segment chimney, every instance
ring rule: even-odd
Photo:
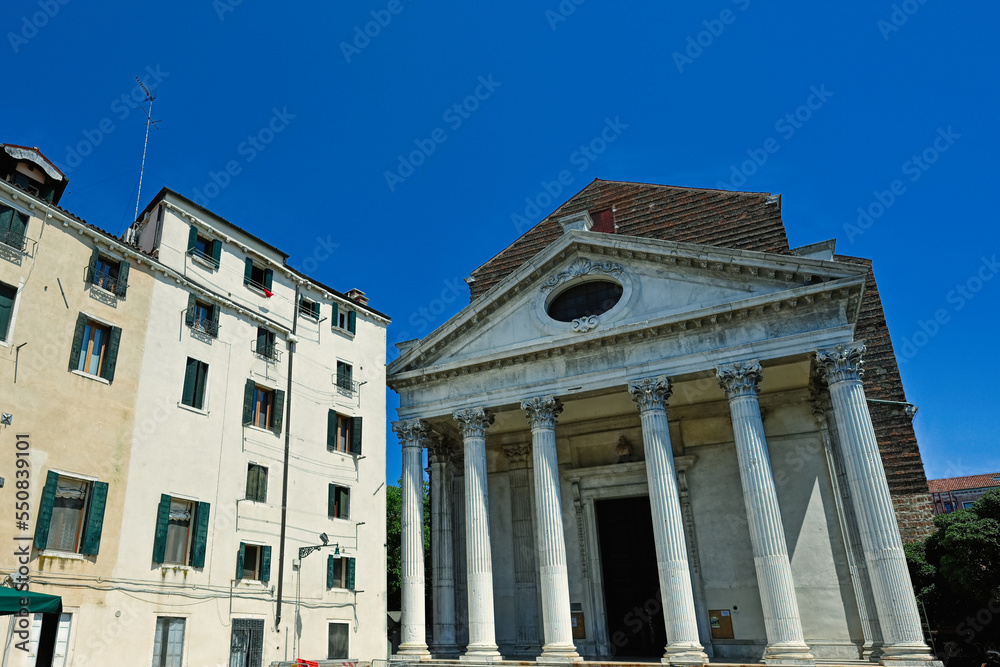
[[[364,306],[368,304],[369,299],[366,297],[364,292],[356,288],[353,288],[346,293],[346,297]]]

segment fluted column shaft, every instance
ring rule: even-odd
[[[460,659],[472,662],[489,662],[501,659],[496,643],[494,610],[492,563],[488,508],[487,466],[485,446],[486,431],[493,421],[493,414],[482,408],[473,408],[455,412],[454,419],[458,422],[464,441],[464,453],[466,552],[469,628],[469,642],[466,652]]]
[[[816,352],[820,371],[827,381],[852,501],[856,515],[884,644],[883,663],[925,665],[934,659],[924,638],[898,526],[878,445],[861,380],[861,358],[866,348],[861,342]]]
[[[532,516],[529,461],[531,456],[531,447],[526,445],[515,445],[503,448],[508,460],[511,503],[511,518],[514,560],[515,602],[517,613],[515,618],[517,634],[515,652],[522,656],[535,656],[539,651],[538,603],[536,583],[537,571],[535,556],[535,545]]]
[[[453,477],[451,459],[451,448],[444,442],[437,442],[429,452],[431,463],[431,539],[433,598],[433,625],[434,653],[443,657],[452,657],[457,655],[455,620],[455,592],[452,517],[452,491]]]
[[[398,654],[409,659],[430,659],[426,639],[423,522],[423,471],[422,460],[423,444],[427,434],[427,427],[420,419],[393,422],[393,431],[399,436],[402,447],[401,585],[401,642]]]
[[[544,643],[539,662],[570,662],[582,660],[573,644],[565,536],[562,517],[555,428],[556,417],[562,410],[561,404],[552,396],[530,398],[520,403],[531,427],[536,501],[536,549],[539,561]]]
[[[739,464],[741,480],[768,642],[764,658],[767,664],[807,663],[815,661],[804,639],[794,585],[757,394],[762,369],[757,361],[718,367],[717,374],[720,384],[728,396]]]
[[[640,412],[660,587],[663,596],[665,628],[668,642],[662,660],[663,664],[696,665],[706,664],[708,659],[699,640],[683,519],[670,439],[666,403],[672,392],[670,380],[664,376],[629,382],[628,389]]]

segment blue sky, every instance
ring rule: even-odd
[[[468,302],[464,277],[593,178],[780,193],[792,246],[838,237],[838,252],[872,258],[910,401],[921,407],[914,421],[929,478],[1000,471],[994,416],[996,383],[992,357],[1000,298],[996,192],[998,44],[994,35],[1000,12],[996,3],[925,0],[814,3],[735,0],[689,3],[609,3],[596,0],[550,0],[537,3],[433,3],[410,0],[284,4],[226,0],[162,3],[7,0],[0,11],[5,84],[0,141],[38,146],[71,174],[65,208],[118,234],[133,215],[145,117],[130,99],[138,75],[157,93],[142,204],[166,184],[289,252],[292,263],[338,289],[362,288],[375,307],[393,316],[389,342],[425,336]],[[573,180],[550,202],[545,188],[567,169]],[[599,152],[582,150],[612,125],[614,138]],[[399,477],[398,444],[389,439],[389,480]]]

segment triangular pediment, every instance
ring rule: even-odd
[[[565,234],[424,339],[411,346],[388,367],[390,379],[433,369],[483,365],[609,338],[654,335],[691,328],[739,326],[742,318],[790,311],[820,303],[842,302],[843,318],[854,323],[866,275],[866,268],[824,260],[592,232],[572,231]],[[621,297],[610,311],[566,323],[549,317],[548,305],[564,291],[584,282],[607,281],[621,286]]]

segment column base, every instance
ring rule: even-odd
[[[543,646],[542,653],[535,661],[540,664],[571,664],[585,660],[577,652],[575,645],[571,644],[551,644]]]
[[[932,654],[929,647],[921,641],[911,643],[900,643],[884,646],[880,664],[895,667],[939,667],[943,664]]]
[[[431,644],[428,649],[434,658],[447,659],[457,659],[461,654],[461,649],[457,643],[449,643],[437,645]]]
[[[392,655],[391,660],[408,661],[416,660],[421,661],[432,659],[431,653],[429,652],[426,644],[401,644],[397,653]]]
[[[866,642],[862,648],[862,659],[873,663],[880,664],[883,653],[883,646],[882,642]]]
[[[469,645],[465,653],[459,657],[460,661],[473,664],[486,664],[498,662],[503,659],[496,645]]]
[[[661,660],[661,664],[668,665],[677,665],[687,667],[698,667],[709,664],[709,660],[707,655],[700,644],[692,643],[684,643],[686,644],[668,645],[665,653]]]
[[[806,644],[797,642],[787,642],[783,643],[769,644],[765,650],[763,662],[769,666],[794,667],[813,667],[816,663],[815,658]]]

